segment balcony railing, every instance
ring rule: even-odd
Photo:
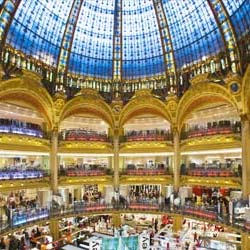
[[[146,133],[138,131],[135,132],[124,136],[123,135],[120,139],[121,142],[126,142],[143,141],[171,141],[172,139],[172,134],[170,133],[157,132],[155,130],[154,133],[150,132]]]
[[[150,169],[146,168],[144,169],[126,169],[120,174],[129,175],[134,175],[138,176],[143,175],[166,175],[170,174],[168,169]]]
[[[187,175],[190,176],[196,176],[203,177],[201,176],[208,177],[232,177],[237,176],[239,175],[231,170],[223,169],[210,169],[198,168],[194,168],[196,169],[188,170],[187,171]]]
[[[228,127],[221,126],[223,127],[217,126],[219,127],[207,128],[198,128],[193,130],[187,131],[181,133],[181,139],[184,139],[193,138],[207,136],[218,135],[235,134],[239,134],[241,130],[240,131],[240,126],[226,126]]]
[[[43,170],[33,169],[31,170],[0,170],[0,180],[14,180],[31,179],[36,179],[45,177],[49,175],[49,171],[47,170]]]
[[[63,176],[74,177],[91,176],[101,176],[108,175],[112,174],[112,170],[110,169],[87,169],[71,168],[69,169],[61,169],[60,171],[60,175]]]
[[[48,138],[48,135],[47,135],[43,132],[40,130],[31,129],[18,127],[8,126],[6,126],[0,125],[0,133],[7,133],[21,135],[25,135],[34,137],[43,138]]]
[[[50,212],[50,210],[49,209],[45,207],[46,208],[35,208],[31,209],[19,210],[18,209],[14,210],[13,211],[11,222],[11,224],[13,227],[17,226],[31,222],[38,220],[43,219],[49,218]]]
[[[96,203],[81,202],[77,202],[68,208],[62,207],[43,207],[39,208],[17,209],[8,212],[9,215],[7,220],[5,222],[1,221],[0,224],[0,232],[18,227],[26,224],[33,223],[37,221],[59,216],[65,216],[70,214],[75,215],[82,213],[86,213],[86,214],[98,212],[99,213],[105,213],[109,212],[121,211],[122,213],[126,212],[130,213],[132,211],[140,211],[145,213],[147,211],[151,212],[153,210],[158,212],[167,213],[171,215],[171,213],[192,216],[198,219],[206,219],[215,223],[221,223],[235,227],[236,229],[240,229],[244,231],[250,231],[250,222],[246,220],[242,220],[240,224],[236,218],[231,218],[226,214],[224,215],[218,212],[216,205],[212,210],[201,206],[188,205],[186,204],[182,206],[168,205],[164,203],[152,202],[132,202],[130,203],[126,202],[120,203],[118,200],[117,202],[110,204],[98,202]],[[5,216],[1,213],[2,217]],[[10,218],[10,213],[12,215]],[[0,211],[3,213],[3,210]]]
[[[66,130],[61,132],[60,135],[60,139],[64,141],[90,141],[105,142],[109,142],[109,139],[107,135],[102,133],[100,133],[93,131],[88,131],[80,129],[76,129],[72,130]]]

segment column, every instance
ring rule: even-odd
[[[250,123],[247,117],[248,116],[242,116],[241,119],[241,131],[242,153],[242,189],[243,197],[244,199],[248,199],[248,195],[250,195]]]
[[[179,131],[178,133],[177,129],[173,129],[173,137],[174,149],[173,164],[174,182],[174,191],[177,192],[178,192],[180,184],[180,144]]]
[[[173,227],[173,232],[176,233],[182,229],[183,220],[183,216],[181,215],[176,215],[174,216]]]
[[[114,212],[112,215],[112,220],[114,227],[119,228],[121,225],[121,217],[119,212]]]
[[[114,140],[113,138],[114,142],[113,141],[114,145],[114,155],[113,159],[114,165],[113,163],[114,169],[114,191],[118,192],[119,188],[119,134],[118,136],[115,132],[114,136]]]
[[[161,194],[164,200],[165,196],[166,198],[167,193],[166,184],[161,184]],[[164,202],[164,201],[165,200],[161,201]]]
[[[59,239],[59,228],[58,221],[60,220],[56,219],[51,219],[50,222],[50,226],[49,224],[50,229],[50,233],[53,238],[53,241],[55,241]]]
[[[50,160],[51,180],[51,187],[54,194],[58,192],[58,158],[57,154],[58,150],[58,131],[57,129],[53,129],[51,133],[51,143]]]
[[[107,172],[111,173],[114,168],[113,167],[113,159],[112,158],[114,157],[110,156],[109,155],[108,160]]]
[[[241,248],[242,250],[246,250],[249,249],[250,243],[250,235],[247,233],[241,233]]]
[[[82,199],[81,188],[82,187],[76,187],[78,188],[74,188],[74,199],[76,199],[78,201]]]

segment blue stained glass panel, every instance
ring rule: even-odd
[[[145,0],[141,1],[133,0],[127,0],[123,2],[123,42],[123,67],[122,71],[123,73],[123,77],[127,79],[131,79],[146,76],[158,75],[163,73],[165,69],[163,56],[162,45],[158,25],[152,0]]]
[[[114,0],[85,0],[82,5],[75,32],[69,64],[69,70],[77,74],[90,75],[88,76],[107,78],[112,78],[112,69],[113,47],[113,36],[114,14],[115,3]]]
[[[249,33],[250,31],[250,0],[223,0],[225,6],[230,16],[231,21],[235,30],[235,31],[237,38],[239,38],[243,35],[241,34]]]
[[[8,43],[15,48],[20,50],[29,55],[41,60],[50,65],[54,65],[56,64],[60,48],[62,38],[69,13],[72,4],[71,0],[58,1],[48,0],[25,0],[20,3],[15,15],[7,37],[7,43]]]
[[[167,19],[172,40],[177,66],[177,69],[199,60],[203,57],[206,57],[218,53],[223,47],[223,41],[221,36],[215,19],[207,1],[199,0],[175,1],[163,0],[163,4]]]

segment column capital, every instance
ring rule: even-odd
[[[117,127],[115,128],[114,128],[113,132],[114,138],[119,138],[120,133],[120,129]]]
[[[180,134],[178,126],[175,124],[173,124],[171,128],[173,135],[173,136],[178,135]]]
[[[57,124],[53,126],[51,130],[52,133],[58,133],[59,132],[59,128],[58,124]]]
[[[250,122],[250,114],[245,113],[241,113],[240,115],[241,121],[244,121],[242,122],[246,121]]]

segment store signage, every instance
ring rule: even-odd
[[[92,242],[91,246],[91,250],[101,250],[100,243],[98,242]]]
[[[139,244],[139,250],[148,250],[150,245],[150,239],[148,234],[142,234],[140,235]]]
[[[229,201],[229,219],[230,223],[233,223],[233,202],[231,201]]]

